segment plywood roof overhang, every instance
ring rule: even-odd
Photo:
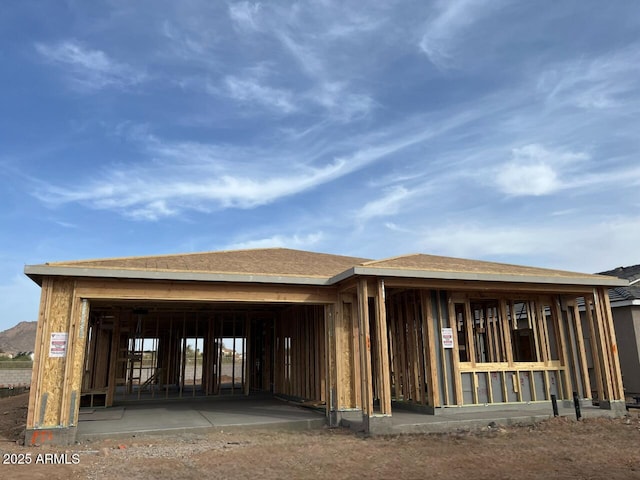
[[[190,281],[289,284],[328,286],[355,276],[370,276],[444,280],[457,280],[612,287],[628,285],[627,281],[613,277],[498,263],[421,254],[415,254],[374,261],[366,259],[280,248],[274,248],[142,257],[134,257],[94,260],[50,263],[25,267],[25,273],[39,284],[43,276],[59,276]]]

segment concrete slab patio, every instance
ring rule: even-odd
[[[95,440],[103,438],[117,438],[158,434],[203,433],[219,430],[223,431],[274,428],[284,430],[298,430],[319,429],[326,425],[324,411],[306,408],[269,396],[216,398],[205,397],[176,401],[136,402],[108,408],[82,409],[76,437],[78,441]],[[498,425],[530,424],[552,418],[553,414],[550,402],[540,402],[535,404],[499,407],[441,408],[434,415],[394,407],[392,417],[381,418],[384,428],[371,432],[383,434],[438,433],[485,428],[493,422]],[[583,418],[620,416],[622,412],[584,405],[581,410]],[[576,419],[575,409],[561,404],[559,408],[560,416]],[[358,419],[342,423],[355,431],[362,430]]]
[[[298,406],[272,397],[247,397],[213,398],[207,397],[176,401],[159,401],[127,404],[109,408],[82,409],[76,435],[77,441],[159,434],[167,434],[204,432],[218,430],[275,428],[300,430],[320,428],[325,424],[324,412]]]

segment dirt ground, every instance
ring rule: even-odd
[[[576,421],[560,418],[530,426],[488,428],[483,431],[425,435],[406,435],[366,438],[341,429],[324,429],[308,432],[278,432],[272,431],[232,432],[169,436],[153,436],[78,444],[71,447],[25,447],[21,445],[27,407],[27,394],[0,400],[0,449],[3,459],[16,460],[11,454],[29,456],[32,464],[24,465],[0,464],[0,478],[15,479],[139,479],[209,478],[270,479],[349,479],[353,478],[434,479],[640,479],[640,410],[632,410],[626,418]],[[35,464],[48,453],[66,454],[68,465]]]

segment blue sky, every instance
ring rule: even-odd
[[[418,252],[591,272],[640,262],[637,249],[640,232],[640,81],[640,3],[632,1],[414,1],[212,2],[207,0],[91,1],[69,0],[65,2],[4,2],[0,11],[0,211],[0,274],[1,330],[23,320],[36,320],[40,289],[22,274],[24,265],[60,260],[276,246],[375,258]]]

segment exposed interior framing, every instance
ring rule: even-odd
[[[27,431],[68,432],[72,440],[80,406],[105,407],[144,400],[160,401],[212,396],[245,396],[261,392],[324,408],[329,425],[358,417],[367,432],[388,424],[395,408],[408,408],[430,414],[444,408],[548,402],[553,394],[560,400],[580,399],[607,407],[624,400],[617,346],[605,280],[563,272],[539,282],[527,281],[517,275],[533,275],[528,267],[501,266],[507,273],[475,273],[476,263],[455,260],[470,270],[456,278],[448,273],[382,268],[367,262],[336,275],[317,263],[310,266],[326,275],[291,279],[234,274],[202,273],[209,281],[191,279],[192,273],[179,273],[185,280],[156,279],[147,270],[137,279],[125,270],[122,278],[110,278],[102,260],[96,276],[64,276],[76,266],[50,267],[38,267],[36,278],[42,288]],[[421,256],[388,260],[390,265],[402,267],[425,261]],[[63,338],[64,350],[58,355],[53,353],[53,338]],[[341,268],[355,259],[347,257],[329,258]],[[301,252],[307,258],[326,260],[327,255]],[[277,262],[287,262],[286,252],[277,252]],[[447,265],[440,256],[432,264]]]

